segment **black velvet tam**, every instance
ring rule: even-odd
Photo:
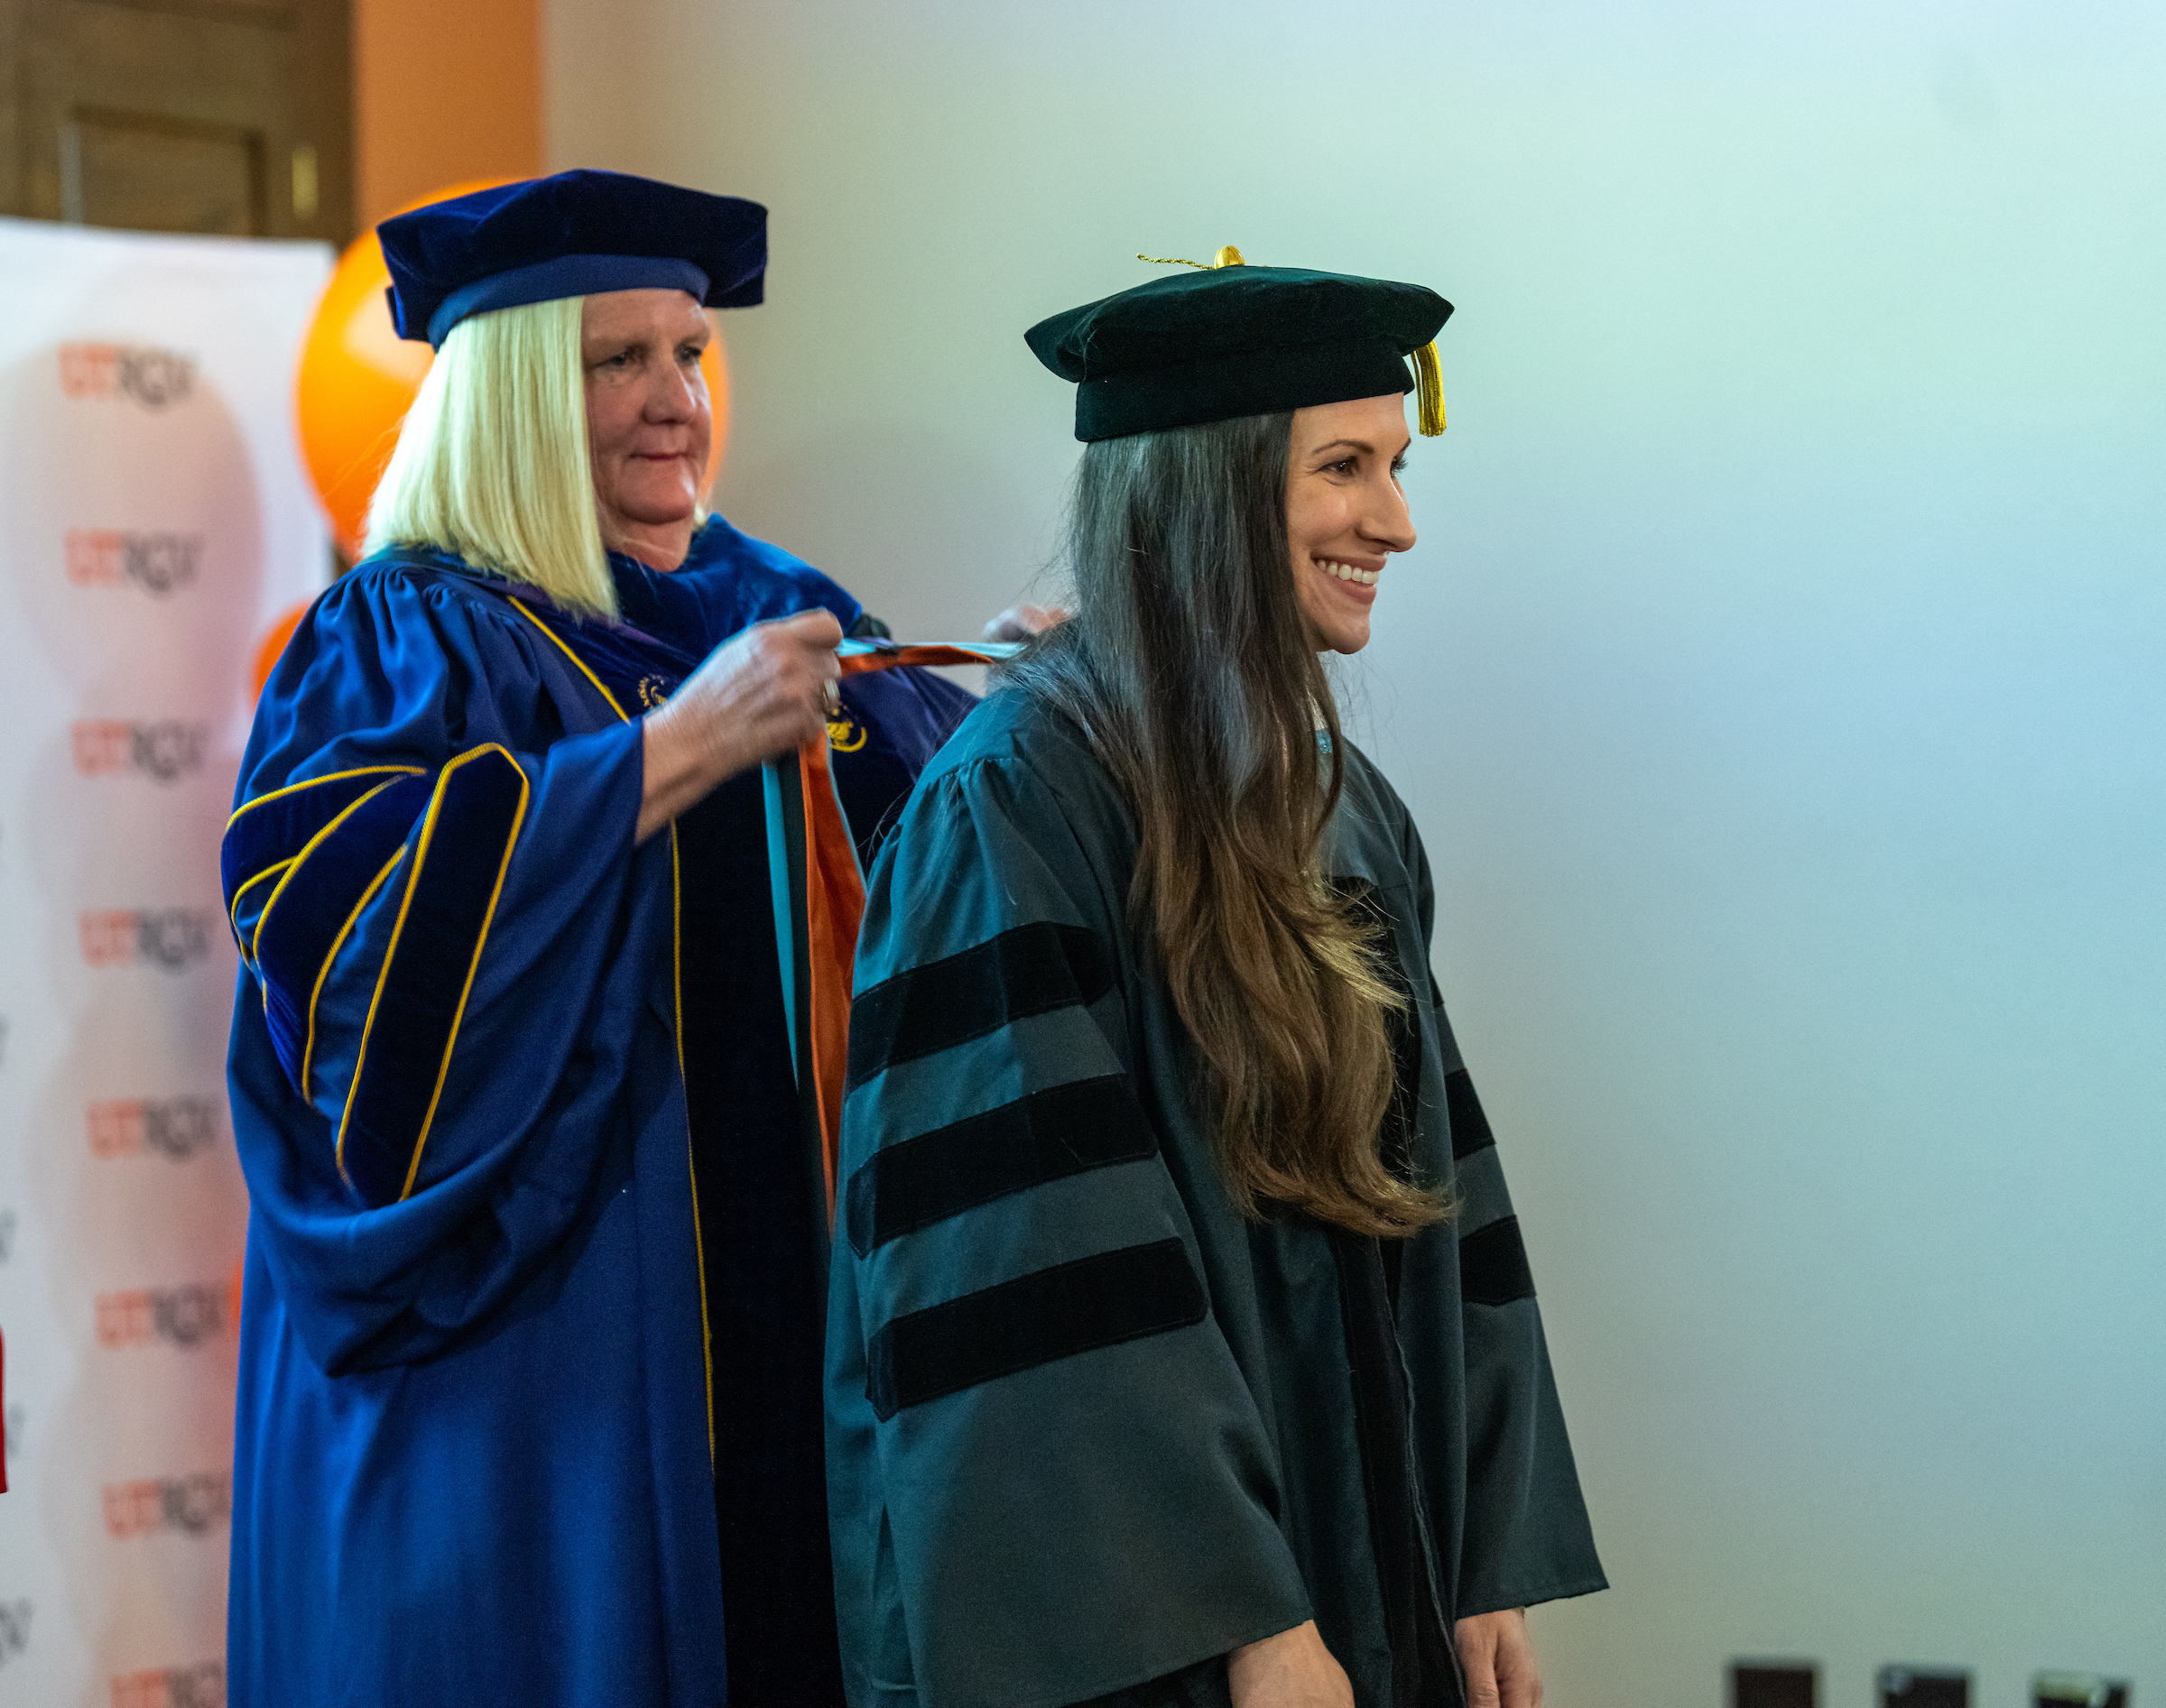
[[[1423,286],[1299,269],[1234,264],[1168,275],[1041,321],[1024,335],[1034,355],[1061,378],[1078,383],[1076,438],[1088,441],[1412,390],[1415,383],[1402,358],[1433,340],[1453,306]]]
[[[576,170],[474,192],[399,215],[376,227],[393,282],[388,294],[398,335],[440,346],[453,325],[473,314],[570,296],[653,287],[684,289],[708,308],[736,308],[760,303],[766,260],[766,208],[755,201],[704,193],[625,173]]]

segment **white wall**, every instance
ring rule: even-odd
[[[1252,258],[1424,281],[1460,305],[1443,343],[1453,429],[1417,447],[1407,482],[1423,540],[1389,572],[1376,642],[1349,679],[1359,723],[1423,823],[1442,885],[1438,967],[1513,1174],[1613,1592],[1538,1615],[1560,1705],[1715,1704],[1731,1653],[1819,1656],[1832,1708],[1860,1708],[1884,1659],[1974,1665],[1982,1704],[2014,1704],[2038,1666],[2116,1670],[2166,1696],[2166,30],[2156,9],[2099,4],[1293,5],[1293,0],[950,0],[932,10],[861,0],[551,0],[551,162],[613,165],[762,198],[774,208],[770,305],[727,322],[738,389],[722,508],[825,565],[910,633],[971,631],[1042,564],[1068,468],[1069,393],[1027,356],[1019,332],[1041,315],[1151,276],[1129,258],[1240,244]]]

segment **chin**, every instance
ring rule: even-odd
[[[679,487],[665,494],[651,492],[628,495],[618,505],[619,512],[629,520],[643,525],[666,526],[684,522],[697,514],[698,494]]]

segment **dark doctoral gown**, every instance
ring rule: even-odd
[[[1222,1190],[1195,1097],[1198,1070],[1183,1024],[1123,924],[1135,848],[1131,820],[1108,778],[1065,718],[1013,692],[984,704],[927,771],[873,874],[860,945],[828,1325],[829,1495],[847,1686],[856,1708],[1049,1708],[1082,1702],[1224,1703],[1223,1655],[1313,1617],[1365,1708],[1458,1702],[1450,1621],[1602,1588],[1520,1233],[1494,1145],[1428,969],[1434,900],[1423,847],[1404,806],[1366,757],[1348,748],[1344,793],[1323,850],[1329,873],[1376,919],[1384,958],[1408,994],[1386,1154],[1457,1195],[1458,1216],[1403,1242],[1365,1240],[1291,1215],[1245,1222]]]
[[[666,696],[709,649],[748,623],[819,605],[862,630],[857,602],[809,567],[714,520],[673,575],[613,557],[624,621],[579,623],[532,593],[428,552],[394,551],[361,564],[321,595],[261,697],[224,852],[227,897],[244,959],[228,1065],[236,1134],[253,1200],[242,1311],[229,1613],[228,1699],[238,1708],[818,1704],[839,1701],[820,1462],[819,1315],[828,1266],[826,1192],[805,1068],[804,820],[792,760],[733,778],[668,830],[634,846],[643,774],[639,713]],[[902,669],[848,682],[831,764],[863,854],[970,699],[936,677]]]

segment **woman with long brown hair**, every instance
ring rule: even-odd
[[[830,1501],[846,1676],[853,1703],[967,1708],[1532,1704],[1541,1692],[1523,1608],[1602,1587],[1525,1260],[1493,1142],[1427,968],[1434,903],[1421,838],[1391,786],[1343,735],[1320,653],[1360,651],[1388,558],[1415,543],[1399,475],[1413,355],[1425,431],[1442,429],[1433,339],[1450,307],[1421,286],[1245,265],[1225,250],[1221,266],[1164,277],[1033,328],[1032,350],[1078,389],[1078,468],[1069,541],[1078,616],[1040,642],[927,771],[874,874],[859,955],[829,1325]]]

